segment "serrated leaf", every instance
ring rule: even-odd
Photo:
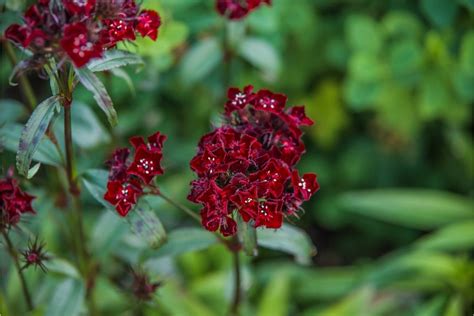
[[[59,97],[57,96],[52,96],[41,103],[37,106],[23,129],[18,148],[16,160],[17,169],[21,175],[27,176],[33,155],[37,149],[52,119],[56,112],[56,106],[58,105]]]
[[[79,80],[84,86],[88,90],[93,94],[94,98],[99,106],[105,113],[111,126],[115,126],[117,123],[117,114],[113,105],[113,103],[104,85],[94,73],[86,67],[76,68],[75,69],[76,74]]]
[[[440,191],[420,189],[382,189],[375,190],[343,193],[338,200],[338,205],[345,211],[408,227],[420,229],[429,229],[438,227],[458,221],[472,219],[474,215],[473,201],[467,198],[458,195]]]
[[[111,50],[104,52],[103,57],[99,59],[94,59],[89,62],[87,66],[92,72],[97,72],[110,70],[128,65],[136,64],[142,65],[144,64],[143,60],[140,56],[130,52],[122,50]]]
[[[76,279],[67,279],[58,285],[48,305],[45,315],[48,316],[65,316],[63,315],[74,316],[79,315],[82,306],[84,302],[85,295],[85,291],[84,284],[80,281]]]
[[[316,253],[316,248],[307,234],[301,229],[288,224],[284,224],[281,228],[275,230],[262,228],[257,229],[257,241],[258,245],[267,248],[277,250],[291,254],[294,256],[296,261],[301,264],[310,264],[312,258]]]

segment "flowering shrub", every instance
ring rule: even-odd
[[[138,199],[144,192],[144,187],[150,188],[154,192],[158,192],[152,181],[157,175],[163,174],[163,170],[160,164],[162,157],[162,149],[166,136],[157,132],[147,138],[148,142],[145,142],[142,137],[135,136],[130,139],[130,143],[133,145],[135,152],[133,159],[129,160],[130,150],[126,148],[117,149],[113,154],[111,159],[107,163],[110,168],[109,179],[107,186],[107,191],[104,196],[105,200],[114,205],[118,213],[122,216],[126,216],[136,203]]]
[[[271,5],[271,0],[217,0],[216,5],[217,11],[222,15],[232,20],[236,20],[240,19],[244,17],[264,3],[270,5]]]
[[[21,190],[17,182],[13,177],[13,173],[10,171],[6,178],[0,179],[0,230],[8,229],[13,226],[17,225],[24,213],[30,213],[34,214],[36,213],[32,207],[31,203],[35,197]]]
[[[92,58],[98,58],[103,55],[103,51],[115,47],[118,42],[135,40],[136,34],[156,40],[161,20],[157,12],[149,10],[143,10],[132,0],[88,0],[80,1],[68,0],[58,1],[40,0],[26,11],[23,16],[24,24],[11,24],[5,32],[5,37],[20,46],[29,50],[34,54],[32,60],[37,65],[45,64],[49,58],[55,57],[59,60],[67,58],[73,62],[76,67],[81,67],[88,63]]]
[[[190,162],[191,169],[197,174],[198,178],[192,182],[192,190],[188,197],[190,201],[204,205],[201,211],[202,223],[207,230],[214,231],[218,230],[225,236],[234,235],[238,229],[234,214],[239,214],[245,222],[251,221],[255,227],[264,226],[268,228],[280,228],[284,217],[296,215],[300,209],[302,202],[308,200],[319,188],[315,174],[310,173],[300,176],[295,167],[305,150],[301,137],[302,133],[300,126],[314,124],[304,113],[304,107],[292,107],[285,110],[286,96],[282,94],[276,94],[268,90],[261,90],[254,94],[252,86],[246,86],[243,91],[231,87],[228,92],[228,100],[225,106],[224,124],[210,133],[202,137],[198,146],[198,153]]]

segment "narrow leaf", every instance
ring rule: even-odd
[[[422,249],[453,251],[469,251],[474,249],[474,221],[471,221],[456,223],[440,229],[431,234],[424,237],[415,244],[416,247]]]
[[[104,85],[94,73],[86,67],[80,68],[75,68],[75,71],[79,80],[84,86],[88,90],[93,94],[94,98],[99,106],[105,113],[107,116],[109,123],[114,127],[117,123],[117,114],[113,105],[112,101]]]
[[[341,208],[345,211],[371,217],[375,219],[412,228],[423,229],[429,229],[434,228],[458,221],[472,219],[474,215],[474,205],[472,200],[459,195],[440,191],[420,189],[382,189],[367,191],[351,192],[341,195],[338,201]]]
[[[78,280],[81,278],[80,274],[74,265],[72,264],[68,261],[64,259],[57,258],[53,258],[53,259],[45,261],[45,265],[48,270],[48,273],[58,274],[57,275],[70,277]]]
[[[105,52],[103,57],[99,59],[94,59],[86,66],[93,72],[97,72],[110,70],[132,64],[138,65],[142,65],[144,64],[143,60],[140,56],[130,52],[122,50],[110,50]]]
[[[166,232],[160,220],[156,215],[151,209],[150,205],[142,198],[127,216],[126,219],[130,226],[132,231],[139,236],[148,243],[151,248],[157,248],[161,246],[167,239]]]
[[[18,148],[16,161],[17,163],[17,168],[20,174],[27,176],[33,155],[37,149],[56,111],[55,111],[59,98],[56,96],[52,96],[41,103],[37,106],[23,129]]]
[[[260,246],[271,249],[282,251],[293,255],[298,263],[303,264],[310,264],[312,255],[313,257],[316,253],[316,248],[307,234],[301,229],[285,223],[281,228],[274,230],[262,228],[257,229],[257,242]]]

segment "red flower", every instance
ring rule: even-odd
[[[77,67],[81,67],[88,63],[90,59],[94,58],[101,57],[103,49],[101,45],[97,42],[93,41],[90,36],[87,28],[85,24],[79,22],[65,26],[63,39],[61,41],[61,45],[73,62]]]
[[[256,96],[252,103],[255,107],[255,109],[263,110],[272,112],[279,113],[284,109],[287,99],[286,95],[280,94],[276,94],[264,89],[259,91]]]
[[[36,213],[32,207],[32,202],[35,197],[21,190],[16,181],[10,176],[0,180],[0,227],[9,227],[18,223],[23,213]]]
[[[135,136],[130,138],[129,140],[135,149],[137,149],[142,146],[148,147],[151,149],[155,149],[161,151],[163,147],[164,142],[167,138],[166,135],[162,134],[158,131],[156,133],[147,137],[148,144],[144,141],[143,137],[139,136]]]
[[[131,209],[137,202],[137,198],[142,194],[142,190],[139,183],[132,181],[126,183],[119,181],[109,181],[107,185],[107,191],[104,195],[104,199],[113,205],[114,205],[118,213],[122,216],[126,216]]]
[[[229,88],[227,92],[228,100],[225,105],[225,113],[229,113],[233,111],[242,109],[255,98],[255,94],[253,92],[253,85],[249,85],[244,87],[243,91],[237,88]]]
[[[302,125],[310,126],[314,123],[311,119],[306,116],[304,106],[295,106],[290,108],[288,112],[289,116],[297,126]]]
[[[216,8],[219,13],[224,16],[230,19],[240,19],[244,17],[261,4],[265,3],[269,5],[271,4],[271,0],[217,0],[216,4]]]
[[[22,26],[18,24],[11,24],[5,31],[5,37],[13,42],[22,46],[23,47],[27,47],[28,45],[27,38],[28,40],[28,30],[26,26]]]
[[[317,181],[317,177],[316,174],[310,173],[305,174],[300,178],[297,170],[294,170],[292,176],[292,182],[295,194],[296,197],[303,200],[309,200],[312,195],[319,190],[319,185]]]
[[[39,267],[45,273],[47,269],[43,261],[49,260],[49,257],[44,250],[45,244],[44,242],[39,242],[37,237],[34,241],[29,241],[28,248],[21,252],[23,259],[25,263],[22,267],[22,270],[27,268],[30,266]]]
[[[140,33],[142,37],[148,36],[153,40],[157,40],[158,30],[159,26],[161,25],[161,21],[160,17],[156,11],[150,10],[143,10],[139,15],[137,19],[136,30]]]
[[[163,174],[163,170],[160,165],[162,157],[162,152],[155,150],[151,150],[141,145],[137,150],[133,161],[127,171],[127,173],[135,175],[141,178],[146,184],[150,183],[153,178],[157,175]]]
[[[122,19],[112,19],[108,20],[104,20],[105,29],[103,31],[102,36],[102,40],[104,45],[111,46],[115,45],[117,42],[125,40],[135,40],[135,32],[133,28],[133,24]]]
[[[250,180],[256,183],[257,187],[260,192],[268,193],[268,195],[274,198],[280,197],[283,192],[285,183],[289,180],[291,174],[287,165],[283,161],[272,158],[266,164],[263,169],[254,173],[250,175]]]
[[[120,148],[115,150],[113,154],[111,159],[106,162],[106,164],[110,169],[109,180],[116,180],[123,181],[127,179],[127,168],[128,170],[127,162],[130,152],[129,148]]]
[[[282,206],[280,201],[263,201],[259,203],[258,212],[255,222],[255,227],[264,226],[267,228],[272,228],[276,229],[281,227],[283,219]]]
[[[75,15],[85,16],[89,16],[94,9],[96,1],[97,0],[63,0],[63,4],[65,8],[70,14]]]

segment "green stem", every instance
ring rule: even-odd
[[[230,309],[230,315],[233,316],[238,316],[239,314],[239,310],[241,299],[241,271],[240,262],[239,251],[234,251],[233,253],[233,257],[234,279],[234,294]]]
[[[187,207],[176,201],[170,198],[165,195],[160,191],[156,192],[156,194],[162,198],[170,204],[183,211],[194,219],[200,223],[201,221],[200,217],[197,214]]]
[[[2,234],[5,240],[10,254],[17,270],[20,280],[25,300],[27,304],[29,310],[32,310],[34,307],[32,301],[23,272],[20,266],[18,255],[8,235],[5,231],[2,231]]]

